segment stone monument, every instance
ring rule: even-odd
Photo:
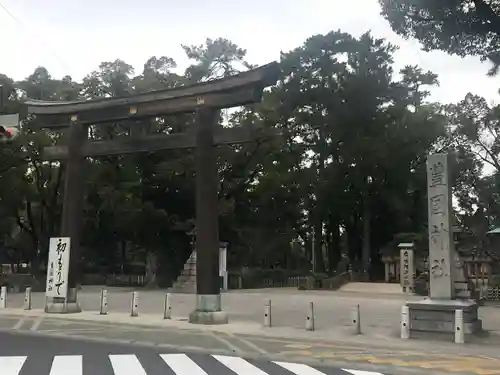
[[[469,334],[475,333],[481,330],[481,322],[478,318],[478,305],[476,301],[468,299],[463,299],[456,295],[454,282],[456,277],[457,257],[454,247],[452,224],[452,186],[450,176],[450,170],[449,155],[444,153],[439,153],[428,156],[427,163],[429,250],[429,277],[430,287],[429,298],[419,301],[405,303],[410,308],[410,332],[421,332],[454,333],[455,310],[462,310],[464,319],[464,333]]]
[[[400,243],[398,246],[400,250],[400,280],[403,292],[408,293],[412,293],[414,290],[415,268],[414,257],[414,243]]]

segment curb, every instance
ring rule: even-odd
[[[107,345],[114,345],[133,348],[139,347],[153,350],[157,352],[170,353],[174,352],[176,353],[191,352],[209,355],[215,354],[241,357],[252,360],[261,361],[281,361],[302,363],[317,367],[336,368],[350,368],[354,367],[358,370],[380,372],[386,375],[401,375],[402,373],[419,375],[424,373],[428,375],[428,369],[416,367],[410,367],[404,368],[388,365],[377,365],[369,363],[327,359],[310,356],[305,356],[289,355],[277,353],[266,353],[268,354],[240,351],[208,348],[189,346],[180,347],[174,344],[160,344],[152,342],[130,340],[108,339],[96,337],[80,336],[71,336],[63,334],[48,333],[33,331],[18,331],[10,329],[0,329],[0,333],[16,336],[59,339],[91,343],[97,343]],[[433,371],[433,375],[450,375],[450,372],[445,372]]]
[[[395,337],[391,340],[382,340],[376,337],[364,336],[374,341],[368,342],[361,340],[356,340],[356,336],[342,340],[330,340],[323,337],[288,335],[275,331],[271,328],[265,331],[255,332],[236,332],[232,330],[225,330],[219,326],[205,326],[201,328],[197,326],[175,325],[168,325],[140,324],[140,320],[136,322],[128,321],[119,321],[82,319],[74,315],[70,318],[66,315],[51,316],[43,314],[18,311],[0,312],[0,320],[3,316],[8,319],[33,319],[42,318],[46,321],[56,321],[73,322],[77,324],[83,324],[114,327],[118,328],[121,326],[134,327],[138,329],[151,330],[189,331],[193,333],[204,334],[225,333],[248,338],[256,338],[265,341],[289,343],[295,342],[326,350],[336,348],[353,349],[384,350],[388,352],[399,352],[403,355],[410,353],[423,356],[436,354],[421,347],[412,347],[409,342],[405,342]],[[481,358],[484,354],[471,352],[471,350],[480,352],[484,349],[482,345],[469,343],[465,345],[458,345],[454,344],[444,349],[443,355],[463,356]],[[150,342],[149,344],[156,347],[161,344]],[[11,328],[4,330],[0,329],[0,333],[5,331],[12,332]],[[425,342],[415,338],[415,342],[419,342],[425,344]],[[66,339],[73,336],[62,335]],[[164,321],[159,316],[158,322]],[[32,329],[31,333],[38,332]],[[15,333],[19,331],[14,328]]]

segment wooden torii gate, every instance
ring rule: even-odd
[[[206,324],[227,323],[229,317],[222,311],[218,270],[219,237],[218,222],[218,179],[215,149],[214,145],[250,142],[260,136],[269,136],[270,134],[256,133],[250,127],[224,128],[216,127],[218,110],[254,103],[261,101],[264,88],[277,82],[279,70],[278,64],[274,62],[237,75],[217,80],[171,89],[153,91],[123,98],[110,98],[65,102],[41,101],[29,99],[25,102],[26,114],[35,115],[39,127],[53,130],[69,128],[68,145],[44,148],[44,159],[49,160],[65,160],[66,168],[63,209],[61,229],[61,237],[69,237],[71,241],[71,250],[68,293],[66,301],[52,301],[46,305],[46,312],[64,313],[81,311],[77,299],[76,286],[79,280],[81,220],[84,194],[83,164],[86,157],[144,152],[172,149],[196,148],[196,217],[197,271],[197,301],[195,310],[190,314],[189,322]],[[132,136],[124,140],[88,141],[88,129],[90,125],[99,126],[106,123],[179,114],[196,113],[195,129],[184,133],[164,135],[150,135],[131,126]]]

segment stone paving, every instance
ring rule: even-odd
[[[395,285],[371,284],[358,285],[354,283],[340,291],[299,291],[295,289],[270,289],[235,291],[223,294],[224,309],[229,313],[230,321],[228,325],[214,326],[193,325],[187,322],[187,316],[194,307],[195,295],[173,294],[173,320],[163,320],[163,304],[166,291],[159,290],[151,291],[140,290],[139,317],[130,317],[131,288],[108,288],[109,315],[99,315],[99,287],[85,287],[78,296],[85,311],[79,314],[47,314],[43,312],[44,294],[33,294],[33,311],[23,311],[23,294],[9,294],[8,307],[0,310],[0,332],[15,332],[19,334],[60,336],[108,342],[112,341],[169,348],[181,348],[188,350],[289,358],[306,363],[327,363],[349,367],[351,362],[372,371],[374,365],[380,373],[413,373],[417,370],[435,374],[446,373],[488,375],[500,375],[500,315],[496,306],[480,307],[480,314],[489,333],[476,338],[467,338],[465,345],[454,344],[450,338],[423,337],[419,339],[403,340],[399,338],[399,316],[401,307],[407,299],[415,300],[422,297],[403,295]],[[311,300],[315,306],[316,331],[305,331],[306,308]],[[351,309],[360,304],[362,335],[355,334],[350,318]],[[272,315],[273,327],[263,327],[264,304],[272,300]]]
[[[189,351],[214,354],[254,356],[262,358],[284,359],[314,364],[318,363],[351,368],[357,368],[392,374],[416,374],[415,370],[427,374],[431,368],[433,374],[447,373],[489,375],[500,374],[500,355],[497,345],[479,345],[469,342],[465,345],[458,345],[448,341],[386,339],[369,335],[343,335],[326,330],[312,332],[286,327],[267,328],[258,323],[233,323],[212,326],[194,325],[178,320],[164,320],[157,314],[143,314],[135,318],[126,313],[113,312],[109,315],[101,315],[95,311],[86,311],[79,314],[60,315],[46,314],[41,310],[25,311],[21,309],[0,309],[0,332],[9,332],[28,336],[57,337],[101,343],[129,344],[149,347]]]
[[[348,332],[351,328],[351,312],[359,303],[361,316],[361,329],[364,334],[392,337],[399,335],[399,324],[401,307],[405,301],[422,299],[422,297],[406,295],[398,291],[398,285],[368,284],[360,287],[353,283],[348,288],[336,292],[328,291],[301,291],[290,288],[282,288],[239,291],[231,291],[222,295],[223,309],[228,312],[231,322],[249,322],[262,324],[265,304],[270,300],[272,304],[272,322],[274,327],[304,328],[309,301],[314,303],[316,330],[327,330],[333,333]],[[167,291],[161,290],[145,291],[139,289],[139,313],[163,315],[164,297]],[[108,296],[109,314],[130,312],[131,293],[133,288],[108,288]],[[181,294],[172,294],[172,315],[179,319],[185,319],[195,306],[195,295]],[[494,334],[500,334],[500,309],[495,306],[482,306],[479,313],[483,321],[484,329]],[[99,311],[99,287],[85,287],[79,294],[79,300],[83,309],[89,311]],[[8,294],[7,304],[8,308],[22,308],[24,294]],[[33,293],[32,309],[43,309],[45,298],[43,293]]]

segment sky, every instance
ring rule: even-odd
[[[388,24],[381,16],[377,0],[255,0],[249,1],[203,0],[0,0],[7,13],[0,5],[0,33],[2,50],[0,54],[0,72],[16,79],[26,78],[38,66],[45,66],[53,77],[58,78],[68,74],[78,81],[97,67],[101,61],[112,61],[119,58],[134,66],[140,72],[145,61],[152,56],[171,56],[182,68],[188,65],[180,44],[202,44],[207,38],[225,37],[248,51],[247,61],[261,65],[279,59],[281,51],[286,52],[302,44],[309,36],[340,29],[357,37],[370,29],[374,36],[384,38],[401,47],[395,56],[395,68],[399,69],[409,64],[416,64],[439,75],[440,87],[433,89],[431,99],[443,102],[458,102],[469,92],[483,96],[490,102],[500,102],[498,78],[487,78],[488,63],[482,63],[476,58],[459,58],[440,52],[423,53],[415,41],[404,41],[392,32]]]

